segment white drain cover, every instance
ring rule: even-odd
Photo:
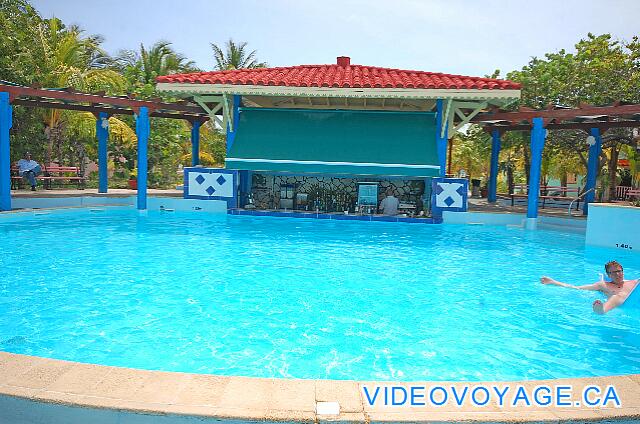
[[[316,414],[321,415],[340,415],[340,407],[338,402],[316,402]]]

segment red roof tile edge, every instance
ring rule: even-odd
[[[303,65],[288,67],[258,68],[166,75],[155,78],[158,83],[208,84],[266,86],[309,87],[352,88],[448,89],[474,89],[517,90],[521,88],[521,84],[506,80],[419,71],[406,70],[347,64],[343,66],[331,64],[332,65]],[[345,58],[342,63],[349,62]]]

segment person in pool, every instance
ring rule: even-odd
[[[637,288],[639,284],[639,279],[631,280],[624,280],[623,267],[616,261],[611,261],[605,264],[605,270],[607,275],[612,281],[600,281],[589,285],[575,286],[557,281],[549,277],[543,276],[540,280],[542,284],[553,285],[580,290],[585,290],[600,291],[609,298],[603,303],[600,299],[593,302],[593,311],[599,314],[604,314],[628,301],[631,296],[640,296],[640,289]],[[640,298],[638,303],[640,304]]]

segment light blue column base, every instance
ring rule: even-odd
[[[536,230],[538,226],[538,218],[526,218],[525,223],[525,228],[528,230]]]

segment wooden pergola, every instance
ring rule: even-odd
[[[611,128],[621,128],[640,127],[640,104],[618,102],[609,106],[597,106],[582,104],[577,108],[568,108],[551,106],[544,110],[538,110],[522,107],[518,111],[510,112],[501,111],[497,109],[477,115],[469,122],[483,126],[492,136],[492,148],[488,202],[496,202],[496,186],[501,134],[508,131],[531,131],[531,160],[529,184],[527,216],[535,227],[537,213],[540,185],[542,154],[545,142],[547,130],[565,129],[570,130],[583,130],[592,137],[589,149],[586,186],[584,190],[585,200],[583,211],[587,215],[589,201],[593,202],[595,198],[595,189],[598,170],[599,156],[602,150],[602,135]]]
[[[138,202],[138,209],[146,209],[147,181],[147,150],[150,130],[149,117],[184,119],[191,123],[192,163],[195,167],[199,162],[199,127],[210,118],[210,114],[206,113],[200,106],[184,101],[173,103],[163,102],[159,100],[140,100],[127,96],[107,96],[103,93],[84,93],[69,89],[46,89],[35,87],[28,87],[1,83],[0,88],[0,211],[11,210],[10,175],[10,129],[12,125],[12,109],[14,105],[29,107],[35,107],[90,112],[96,116],[96,132],[98,143],[99,193],[106,193],[108,189],[107,164],[108,118],[112,115],[133,115],[136,120],[136,133],[138,141]]]

